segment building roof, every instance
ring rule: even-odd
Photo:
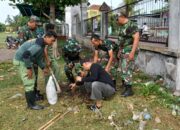
[[[98,9],[102,6],[100,5],[96,5],[95,4],[91,5],[88,9],[89,10],[100,10]]]
[[[102,11],[108,11],[112,9],[104,2],[103,3],[100,7],[99,10]]]

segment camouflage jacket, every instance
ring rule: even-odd
[[[43,29],[38,28],[34,30],[32,30],[26,25],[22,27],[21,27],[18,32],[18,39],[21,45],[26,41],[31,39],[38,38],[42,37],[44,33]]]
[[[111,50],[115,51],[117,49],[117,45],[111,41],[107,39],[105,39],[102,44],[97,47],[95,47],[95,50],[101,50],[107,52]]]
[[[79,58],[79,54],[81,51],[82,50],[80,45],[79,42],[73,39],[68,39],[64,45],[62,50],[63,52],[63,57],[66,62],[77,60],[79,60],[80,56]]]
[[[119,27],[118,43],[118,45],[122,48],[124,48],[132,45],[133,43],[133,36],[137,31],[138,33],[138,28],[137,24],[129,20],[126,24]],[[132,47],[129,47],[130,50]]]
[[[26,67],[29,68],[31,68],[33,63],[37,63],[41,69],[44,69],[45,68],[44,57],[44,50],[45,44],[43,38],[39,38],[35,39],[27,41],[22,45],[20,47],[16,52],[15,57],[14,57],[16,60],[24,62]]]

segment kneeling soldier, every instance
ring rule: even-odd
[[[79,67],[79,63],[81,58],[80,57],[81,48],[79,42],[73,39],[68,39],[65,44],[63,48],[63,57],[66,63],[65,67],[64,65],[64,70],[67,77],[69,81],[69,83],[74,83],[75,81],[74,76],[72,70],[73,72],[73,68],[75,68],[75,71],[79,69],[76,69]]]

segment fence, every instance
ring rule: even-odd
[[[140,0],[133,3],[126,5],[124,5],[116,9],[105,13],[107,18],[107,24],[106,26],[108,31],[106,35],[106,36],[111,37],[117,37],[118,35],[118,28],[117,22],[115,18],[115,15],[122,10],[125,11],[129,18],[130,19],[137,23],[139,30],[141,35],[140,40],[145,42],[166,43],[167,43],[168,35],[169,26],[168,28],[169,18],[169,3],[163,0]],[[89,30],[87,26],[87,34],[85,35],[88,35],[96,31],[93,30],[93,25],[92,20],[93,22],[94,18],[95,17],[91,18],[84,21],[92,21],[88,23],[88,26],[92,28],[90,29]]]
[[[85,30],[86,34],[84,35],[92,35],[90,34],[95,33],[100,34],[101,28],[100,29],[101,25],[101,15],[100,15],[93,17],[85,20],[84,22],[85,26]]]

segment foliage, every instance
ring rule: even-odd
[[[168,90],[164,89],[166,88],[161,86],[161,85],[153,83],[154,82],[151,82],[147,83],[141,83],[137,85],[137,84],[135,85],[140,87],[140,89],[139,94],[144,96],[147,97],[153,95],[157,96],[158,97],[156,101],[163,105],[168,106],[172,105],[173,104],[177,104],[178,102],[178,98],[173,97],[172,94],[169,93]]]
[[[1,23],[0,24],[0,32],[4,32],[5,30],[5,24]]]
[[[17,28],[26,24],[28,20],[28,18],[20,15],[13,16],[13,18],[12,18],[8,15],[6,20],[6,24],[7,22],[9,26],[13,28],[14,28],[15,31],[19,29]]]
[[[41,12],[41,13],[45,14],[46,17],[50,15],[50,17],[52,20],[54,15],[55,17],[61,20],[63,19],[64,15],[64,10],[66,6],[75,5],[79,4],[82,1],[80,0],[24,0],[24,3],[33,5],[33,8],[36,10],[40,10]],[[48,9],[52,10],[50,9],[54,8],[54,10],[56,11],[53,12],[51,11],[50,10],[50,14],[46,14]],[[21,2],[21,0],[11,0],[9,1],[16,2]],[[58,10],[59,10],[58,14],[56,15],[54,14],[58,12],[54,12],[57,11]]]

